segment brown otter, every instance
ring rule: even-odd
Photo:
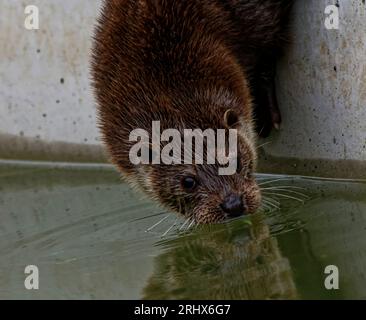
[[[92,65],[92,74],[99,110],[101,130],[112,161],[120,170],[127,181],[138,187],[165,206],[200,223],[211,223],[256,211],[260,204],[261,197],[259,188],[253,176],[256,164],[255,129],[263,135],[268,133],[272,126],[276,127],[281,123],[274,92],[274,67],[276,59],[285,40],[288,13],[294,0],[109,0],[104,5],[96,31]],[[130,132],[139,127],[151,133],[151,121],[160,121],[162,130],[172,128],[182,131],[186,129],[204,129],[234,128],[238,130],[238,171],[232,176],[218,176],[217,165],[133,165],[129,158],[129,151],[134,143],[129,141]]]

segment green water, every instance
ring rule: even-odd
[[[264,186],[268,187],[284,185],[299,187],[306,196],[290,193],[304,202],[279,196],[280,210],[271,210],[243,219],[220,225],[192,227],[186,231],[187,224],[166,213],[149,201],[142,198],[119,180],[118,174],[111,167],[44,166],[3,163],[0,167],[0,299],[64,299],[68,298],[135,299],[143,298],[152,299],[288,299],[366,299],[366,183],[308,179],[296,177],[259,176],[259,181],[280,180]],[[39,290],[26,291],[24,268],[28,265],[36,265],[39,269]],[[324,285],[326,265],[336,265],[339,270],[339,290],[327,290]]]

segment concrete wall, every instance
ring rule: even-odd
[[[0,39],[1,46],[0,61],[0,157],[9,158],[84,161],[100,161],[104,160],[100,146],[99,136],[96,124],[95,107],[89,84],[89,60],[92,32],[100,1],[80,0],[51,0],[13,1],[1,0]],[[27,30],[24,26],[26,15],[23,11],[28,4],[36,5],[39,9],[39,30]]]
[[[365,1],[349,0],[333,1],[329,0],[298,0],[295,7],[292,31],[292,42],[285,57],[278,66],[278,80],[277,85],[278,97],[283,118],[282,130],[268,139],[269,143],[264,148],[265,152],[263,168],[273,172],[301,173],[349,178],[366,178],[366,11]],[[327,16],[324,12],[327,5],[339,3],[340,26],[338,30],[326,30],[324,23]]]
[[[339,0],[340,18],[340,30],[327,30],[324,25],[325,17],[324,10],[327,5],[334,4],[336,0],[297,0],[293,15],[292,42],[278,68],[278,96],[283,117],[282,130],[269,138],[270,143],[261,149],[261,171],[357,178],[366,178],[366,34],[366,6],[362,0]],[[0,53],[0,158],[99,162],[105,160],[96,125],[95,109],[89,85],[88,60],[90,52],[91,33],[100,2],[96,0],[34,0],[30,3],[37,5],[40,11],[40,29],[31,31],[24,29],[24,8],[27,3],[19,0],[13,1],[1,0],[0,39],[2,46]]]

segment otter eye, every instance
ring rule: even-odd
[[[191,177],[184,177],[183,179],[182,177],[181,183],[184,190],[188,192],[192,192],[196,187],[198,183],[197,182],[195,178]]]

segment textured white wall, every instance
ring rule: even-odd
[[[308,158],[366,160],[366,17],[366,6],[364,1],[346,0],[337,1],[323,0],[313,0],[311,1],[297,1],[295,8],[296,17],[294,24],[293,42],[286,57],[279,66],[279,74],[278,89],[280,104],[284,118],[283,129],[279,135],[274,136],[273,142],[267,146],[268,153],[278,156]],[[327,30],[324,25],[325,18],[324,9],[328,5],[339,1],[340,25],[339,30]]]
[[[49,142],[58,141],[76,143],[99,144],[98,131],[96,127],[95,109],[89,85],[88,64],[88,59],[90,52],[91,34],[100,1],[80,0],[48,0],[16,1],[1,0],[0,39],[1,47],[0,56],[0,132],[17,136],[37,139]],[[24,9],[28,4],[36,5],[39,9],[39,30],[27,30],[24,26],[25,15]]]

